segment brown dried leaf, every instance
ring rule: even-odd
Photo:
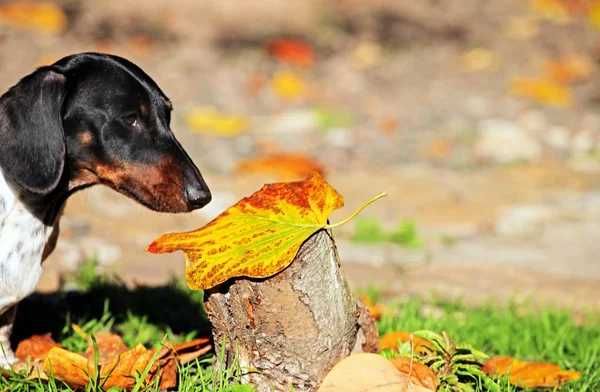
[[[95,334],[95,336],[99,353],[99,364],[101,365],[110,362],[119,355],[129,350],[129,349],[123,342],[120,336],[115,334],[111,334],[107,332],[100,332]],[[94,359],[94,348],[90,339],[89,348],[81,355],[92,362]]]
[[[436,391],[438,384],[438,378],[434,372],[427,366],[421,363],[417,362],[405,357],[397,357],[390,360],[395,367],[403,374],[410,377],[410,379],[413,384],[427,388],[433,391]]]
[[[317,392],[357,392],[367,391],[388,392],[408,391],[415,392],[433,392],[436,390],[414,384],[412,380],[398,370],[390,361],[379,355],[367,353],[360,353],[351,355],[347,357],[334,366],[324,379]]]
[[[173,346],[173,350],[180,364],[184,365],[203,355],[208,352],[212,349],[212,337],[203,337],[192,341],[188,342],[181,343]]]
[[[30,356],[32,361],[45,358],[50,350],[55,347],[63,347],[63,346],[55,342],[52,338],[50,333],[43,335],[34,335],[20,342],[19,343],[15,352],[17,358],[23,361],[27,361]]]

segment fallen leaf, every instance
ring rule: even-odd
[[[377,42],[371,41],[365,41],[358,44],[358,46],[354,49],[353,54],[352,53],[355,66],[359,69],[367,69],[371,68],[375,66],[380,62],[381,56],[381,46]]]
[[[515,78],[510,83],[509,88],[512,94],[522,97],[531,99],[550,106],[565,108],[571,106],[573,102],[572,93],[569,87],[563,85],[549,80],[543,79],[519,78]]]
[[[398,342],[402,343],[411,341],[411,333],[398,331],[396,332],[389,332],[380,338],[379,341],[381,349],[392,349],[394,350],[398,348]],[[433,345],[427,340],[417,336],[413,335],[414,353],[420,353],[425,354],[434,350]]]
[[[406,375],[400,372],[390,361],[379,355],[368,353],[361,353],[348,356],[336,364],[326,376],[317,392],[360,392],[364,391],[393,392],[409,391],[414,392],[432,392],[436,390],[430,388],[415,384],[412,378],[409,379]]]
[[[177,370],[175,359],[172,355],[170,349],[166,347],[161,348],[155,362],[150,364],[156,350],[147,350],[143,345],[139,344],[132,349],[128,350],[113,358],[99,362],[99,375],[104,378],[103,388],[107,389],[114,387],[129,389],[136,385],[135,375],[140,374],[150,365],[150,370],[145,381],[145,385],[151,384],[156,377],[160,378],[159,387],[163,389],[175,387],[177,378]],[[59,348],[54,348],[49,351],[43,365],[43,370],[47,375],[52,375],[64,382],[73,389],[83,388],[89,384],[91,377],[97,377],[93,359],[88,359],[82,355]]]
[[[271,42],[267,45],[270,53],[274,58],[281,62],[297,66],[308,67],[312,67],[315,60],[314,51],[309,45],[301,41],[290,39],[280,39]]]
[[[50,350],[55,347],[64,347],[57,343],[52,338],[50,333],[43,335],[34,335],[19,342],[15,354],[17,358],[23,361],[27,361],[29,357],[33,361],[45,358]]]
[[[563,24],[570,22],[571,19],[570,14],[568,9],[562,1],[558,0],[530,0],[530,10],[535,14],[541,17],[541,18],[549,20],[556,23]]]
[[[240,160],[235,169],[235,173],[239,175],[256,174],[268,174],[273,175],[282,180],[296,180],[300,178],[305,178],[312,173],[316,172],[323,175],[325,171],[323,166],[310,157],[302,154],[282,153],[276,153],[267,156]]]
[[[581,375],[579,371],[565,370],[561,370],[559,365],[551,363],[519,361],[511,357],[498,357],[487,360],[481,370],[490,375],[496,374],[502,376],[506,374],[510,374],[510,383],[519,387],[534,388],[554,388],[567,381],[577,380]]]
[[[528,17],[512,17],[509,21],[505,28],[505,32],[508,37],[514,39],[525,40],[530,39],[536,36],[539,32],[539,28],[537,22],[534,18]]]
[[[356,297],[363,301],[363,302],[375,320],[380,320],[383,314],[386,310],[385,306],[381,304],[373,302],[369,297],[363,295],[357,294],[356,293]]]
[[[386,116],[380,119],[379,125],[380,129],[387,135],[390,136],[394,134],[398,129],[399,125],[399,121],[397,117],[393,116]]]
[[[190,342],[186,342],[173,346],[169,343],[164,344],[157,353],[155,349],[147,350],[143,345],[139,344],[130,350],[123,343],[120,336],[105,332],[101,332],[94,335],[97,341],[96,345],[99,355],[97,359],[100,374],[103,378],[103,389],[107,390],[113,387],[131,389],[136,383],[135,376],[140,374],[149,369],[144,385],[150,385],[158,376],[160,390],[175,387],[177,380],[177,365],[176,360],[181,364],[187,363],[202,355],[212,349],[212,339],[208,337],[203,337]],[[74,389],[86,387],[90,381],[89,376],[96,377],[96,370],[94,366],[95,356],[94,348],[90,337],[90,345],[84,353],[80,354],[71,352],[59,347],[54,347],[48,351],[41,369],[34,364],[27,370],[30,378],[38,378],[47,379],[48,374],[53,375]],[[151,362],[155,356],[155,362]]]
[[[588,13],[587,15],[588,21],[592,27],[596,29],[596,30],[600,30],[600,1],[594,1],[589,7]]]
[[[67,19],[66,15],[58,5],[50,2],[0,2],[0,24],[15,28],[31,29],[53,34],[60,34],[65,28],[67,23]]]
[[[107,332],[100,332],[94,334],[99,355],[99,363],[103,364],[112,360],[122,354],[130,349],[123,343],[122,338],[118,335]],[[93,343],[89,338],[89,347],[81,356],[93,362],[95,354]]]
[[[438,382],[438,378],[431,368],[425,365],[405,357],[400,356],[390,359],[391,363],[402,373],[408,377],[410,377],[410,379],[413,384],[427,388],[433,391],[437,391]]]
[[[163,235],[150,244],[146,251],[153,253],[169,253],[177,251],[184,251],[186,260],[186,276],[189,287],[193,289],[209,289],[233,277],[245,276],[255,278],[264,278],[275,274],[291,263],[302,243],[312,234],[318,230],[327,227],[331,228],[337,225],[328,225],[327,220],[331,212],[343,206],[343,198],[317,173],[313,173],[303,181],[296,182],[268,184],[252,195],[241,200],[203,227],[197,230],[185,233],[173,233]],[[382,193],[368,203],[386,195]]]
[[[453,151],[453,145],[448,140],[440,139],[433,139],[427,147],[426,153],[427,157],[435,159],[444,159],[450,157]]]
[[[235,137],[242,133],[247,127],[248,120],[242,116],[234,116],[226,114],[213,107],[203,107],[189,112],[185,119],[187,126],[193,131],[199,133],[210,133],[225,137]]]
[[[568,57],[548,62],[546,66],[545,74],[548,79],[561,84],[571,84],[589,79],[593,75],[595,68],[593,61],[589,57],[582,55],[574,55]]]
[[[461,62],[462,67],[465,72],[497,71],[500,67],[501,63],[501,56],[496,52],[482,48],[475,48],[469,50],[462,55]]]
[[[182,365],[186,364],[207,353],[212,349],[212,337],[202,337],[189,342],[184,342],[173,346],[173,351],[177,358],[179,363]]]
[[[306,94],[307,90],[305,82],[300,76],[293,72],[289,71],[280,71],[275,73],[271,80],[271,87],[275,95],[281,99],[290,100],[297,100],[303,98]]]

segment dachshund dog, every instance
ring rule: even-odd
[[[96,53],[84,53],[65,57],[52,65],[42,67],[22,79],[0,98],[0,346],[0,365],[5,367],[15,360],[9,341],[18,302],[34,291],[42,272],[41,263],[54,249],[58,235],[58,224],[66,199],[75,192],[96,184],[103,184],[157,212],[182,213],[201,208],[210,202],[211,194],[199,171],[170,130],[172,104],[153,80],[136,65],[120,57]]]

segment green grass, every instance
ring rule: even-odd
[[[395,311],[384,315],[378,324],[380,334],[392,331],[406,331],[410,332],[424,329],[438,332],[446,331],[456,343],[467,343],[491,356],[512,356],[520,360],[553,362],[566,369],[582,371],[581,379],[562,386],[562,391],[591,392],[600,391],[600,316],[596,314],[589,314],[585,323],[577,325],[567,311],[549,310],[539,310],[524,312],[521,307],[511,306],[504,308],[492,305],[473,307],[467,307],[460,304],[441,304],[426,303],[416,299],[390,306]],[[502,391],[517,391],[517,389],[501,381]],[[429,315],[424,315],[423,309],[429,309]]]
[[[567,311],[539,310],[523,312],[522,307],[510,306],[504,308],[493,305],[470,307],[457,303],[432,303],[413,299],[389,304],[389,310],[378,323],[379,332],[431,330],[440,333],[445,330],[456,343],[467,343],[491,356],[509,355],[521,360],[547,361],[557,363],[563,368],[582,371],[582,376],[578,381],[566,384],[561,391],[594,392],[600,391],[600,314],[589,314],[580,326],[574,322]],[[140,342],[149,347],[156,347],[165,337],[174,343],[210,333],[202,305],[202,293],[188,290],[184,283],[174,281],[165,287],[156,288],[140,287],[129,290],[116,279],[96,274],[94,262],[84,265],[74,282],[82,291],[49,297],[33,296],[22,303],[15,330],[22,338],[35,333],[52,332],[54,338],[72,351],[82,351],[87,348],[87,342],[70,327],[74,322],[88,334],[107,329],[120,334],[129,348]],[[214,353],[180,368],[178,387],[174,391],[191,392],[207,391],[226,392],[250,392],[252,387],[240,385],[244,370],[237,366],[223,370],[215,361]],[[0,391],[70,391],[58,380],[25,380],[17,374],[10,373],[0,379]],[[85,391],[100,391],[101,380],[94,380]],[[504,380],[498,380],[502,391],[518,391]],[[382,300],[376,288],[370,288],[366,294],[374,300]],[[26,323],[31,319],[45,322]],[[144,391],[140,383],[136,391]],[[145,391],[158,390],[147,387]]]

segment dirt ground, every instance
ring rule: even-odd
[[[346,208],[330,218],[337,222],[379,191],[388,190],[389,196],[364,210],[363,215],[376,218],[389,230],[407,218],[415,222],[425,242],[421,249],[408,249],[392,244],[358,244],[350,240],[355,226],[346,224],[335,231],[344,268],[354,288],[377,284],[390,296],[409,295],[461,298],[473,302],[516,298],[577,308],[600,307],[600,163],[597,152],[600,146],[599,82],[597,72],[598,32],[584,16],[574,11],[567,20],[546,14],[524,1],[438,0],[418,1],[284,1],[238,2],[175,0],[86,2],[79,0],[56,1],[67,17],[67,27],[59,34],[5,25],[0,28],[0,88],[4,91],[37,66],[80,51],[104,51],[130,58],[153,77],[175,104],[172,129],[201,170],[213,192],[213,201],[206,209],[187,215],[168,216],[150,212],[112,191],[98,187],[77,195],[68,203],[58,248],[46,264],[40,291],[56,290],[60,274],[73,270],[82,259],[95,254],[103,268],[115,271],[127,281],[158,284],[184,272],[183,254],[160,256],[146,254],[143,249],[160,233],[196,229],[242,197],[279,178],[266,174],[238,174],[238,161],[274,152],[304,153],[325,167],[327,179],[346,199]],[[514,78],[536,78],[549,63],[565,58],[584,59],[584,77],[569,86],[570,104],[557,107],[516,95],[508,86]],[[184,118],[192,109],[207,106],[247,119],[249,128],[236,138],[192,132]],[[271,59],[263,43],[282,36],[300,39],[314,48],[316,60],[312,68],[299,70]],[[292,69],[306,81],[309,94],[294,100],[279,99],[268,86],[275,72]],[[353,118],[325,129],[313,113],[315,108]],[[556,0],[572,6],[576,1]]]

